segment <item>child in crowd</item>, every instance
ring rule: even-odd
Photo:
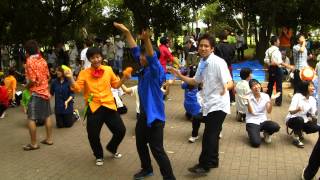
[[[51,86],[50,90],[50,94],[55,97],[55,110],[56,124],[57,128],[67,128],[72,127],[75,121],[73,117],[73,104],[74,94],[72,90],[71,92],[70,85],[70,81],[64,76],[64,72],[62,68],[59,66],[56,73],[57,74],[57,78],[53,80]]]
[[[7,89],[4,84],[3,79],[0,78],[0,119],[3,119],[4,118],[6,113],[5,112],[6,108],[7,109],[9,105],[9,98],[8,94]]]
[[[127,109],[126,105],[122,102],[121,96],[125,94],[124,93],[122,89],[120,88],[114,89],[116,88],[111,88],[112,93],[114,97],[117,108],[117,112],[118,110],[119,114],[123,114],[127,113]],[[119,79],[120,75],[120,74],[118,69],[113,68],[113,70],[115,74]]]
[[[246,128],[249,138],[250,143],[252,147],[260,147],[261,141],[260,132],[263,132],[264,140],[267,143],[271,143],[271,135],[274,133],[279,131],[280,127],[276,122],[267,119],[267,113],[270,114],[272,110],[272,106],[271,101],[269,95],[261,91],[261,85],[256,79],[252,79],[248,82],[252,93],[247,96],[247,102],[248,110],[246,113]]]
[[[187,140],[191,143],[193,143],[199,138],[198,133],[202,119],[202,115],[201,111],[202,105],[201,107],[202,100],[201,95],[201,91],[199,91],[199,87],[198,86],[188,85],[187,83],[183,82],[181,86],[182,89],[184,89],[184,107],[186,112],[186,116],[192,120],[192,136]],[[194,77],[196,70],[190,69],[189,76],[190,78]]]
[[[15,71],[14,68],[10,68],[8,72],[8,76],[4,79],[4,85],[6,86],[8,94],[9,100],[9,104],[14,107],[15,105],[16,107],[16,95],[17,81],[14,75],[15,75]]]
[[[246,99],[242,98],[244,96],[248,95],[251,91],[251,90],[249,86],[249,82],[252,78],[252,70],[249,68],[242,68],[240,72],[241,81],[238,82],[235,88],[236,94],[235,93],[236,109],[236,119],[240,122],[245,122],[246,114],[247,110]]]

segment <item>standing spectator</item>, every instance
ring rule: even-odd
[[[314,86],[312,82],[310,81],[303,81],[299,84],[299,88],[297,92],[292,98],[292,100],[288,110],[289,112],[286,118],[286,125],[293,130],[293,144],[300,148],[304,148],[304,143],[301,141],[305,138],[303,138],[303,132],[308,133],[306,134],[314,133],[319,131],[319,126],[315,123],[317,107],[315,98],[312,95],[314,90]]]
[[[167,66],[166,68],[168,61],[171,65],[174,61],[174,57],[169,50],[169,39],[166,37],[161,37],[160,40],[160,47],[159,45],[160,56],[159,60],[161,65],[163,68],[166,74],[167,70]]]
[[[130,77],[124,76],[121,80],[117,77],[109,66],[101,65],[103,56],[100,48],[89,48],[86,54],[91,63],[91,67],[81,71],[76,81],[75,82],[70,71],[64,71],[65,75],[70,81],[70,86],[73,91],[78,93],[82,91],[87,105],[85,115],[87,118],[87,131],[90,144],[92,150],[96,159],[96,165],[101,167],[104,163],[103,149],[100,140],[100,134],[103,124],[107,125],[113,135],[106,148],[112,154],[114,158],[121,158],[122,154],[117,151],[119,146],[125,135],[126,128],[117,110],[117,108],[110,88],[118,88]]]
[[[271,47],[267,49],[265,53],[265,57],[264,61],[268,66],[269,79],[268,82],[268,90],[267,92],[271,98],[273,90],[274,83],[276,83],[276,92],[280,92],[281,93],[279,97],[277,98],[275,102],[277,106],[281,106],[282,102],[282,87],[283,73],[281,65],[283,64],[281,52],[279,50],[279,44],[280,42],[278,37],[273,35],[270,39]]]
[[[5,112],[6,108],[7,109],[9,105],[9,99],[6,87],[5,86],[2,78],[0,78],[0,119],[3,119],[4,118],[6,113]]]
[[[8,76],[4,79],[4,83],[8,92],[9,102],[9,103],[11,106],[15,106],[16,105],[15,98],[16,100],[16,95],[17,81],[14,75],[15,75],[15,70],[14,68],[10,68],[8,74]]]
[[[70,66],[74,71],[74,69],[76,66],[76,60],[77,60],[79,55],[77,47],[74,43],[71,43],[70,45],[69,54]]]
[[[197,27],[195,30],[196,31],[194,37],[194,39],[197,43],[202,34],[201,33],[201,29]]]
[[[237,44],[236,42],[237,55],[238,61],[240,61],[244,60],[244,49],[245,43],[244,38],[242,34],[242,31],[239,31],[236,36],[236,38]]]
[[[308,58],[308,53],[306,47],[306,42],[305,38],[303,34],[299,34],[297,37],[297,44],[293,46],[293,58],[295,67],[293,83],[294,91],[294,93],[296,93],[299,85],[301,82],[300,75],[300,70],[303,68],[308,66],[307,60]]]
[[[121,74],[122,70],[124,50],[125,43],[121,40],[119,35],[116,35],[115,38],[115,57],[114,68],[119,70],[119,74],[120,72]]]
[[[70,86],[70,82],[64,76],[63,68],[59,67],[57,69],[57,78],[52,81],[50,92],[52,96],[55,96],[55,110],[56,124],[57,128],[62,128],[66,127],[67,128],[72,126],[74,122],[73,115],[73,105],[74,93],[71,91]]]
[[[198,51],[201,58],[196,74],[194,78],[190,78],[182,75],[180,71],[172,68],[171,71],[173,73],[179,78],[190,85],[196,85],[202,82],[203,84],[203,115],[205,126],[202,142],[202,151],[199,159],[199,163],[193,167],[188,169],[190,172],[198,174],[204,174],[209,172],[211,168],[218,168],[219,164],[219,135],[222,129],[222,125],[227,114],[230,114],[230,100],[228,90],[233,89],[233,82],[226,63],[223,59],[217,56],[213,53],[214,47],[214,39],[210,35],[206,34],[199,39]]]
[[[56,47],[57,61],[57,66],[60,66],[64,64],[65,65],[69,66],[69,57],[67,52],[65,52],[64,48],[64,44],[62,43],[58,43]]]
[[[290,52],[291,42],[292,34],[293,34],[291,29],[288,27],[283,27],[281,31],[281,33],[279,37],[280,42],[279,47],[282,49],[286,49],[287,54],[288,53]]]
[[[228,66],[229,72],[231,76],[231,78],[233,78],[232,67],[232,63],[234,59],[235,55],[235,46],[229,43],[227,39],[227,33],[228,31],[224,30],[226,31],[221,32],[219,39],[220,39],[219,43],[217,45],[214,50],[216,55],[223,59],[224,59]],[[229,91],[230,95],[230,102],[233,103],[235,102],[235,97],[234,90],[232,89]]]
[[[165,80],[165,74],[163,69],[160,64],[156,54],[153,50],[148,31],[143,31],[141,37],[144,43],[145,47],[140,49],[133,38],[130,31],[122,24],[114,23],[115,27],[123,32],[132,51],[134,59],[143,67],[139,76],[138,91],[140,99],[140,112],[136,126],[135,133],[136,131],[136,143],[137,149],[141,163],[141,170],[134,175],[134,179],[142,179],[145,177],[153,175],[153,170],[149,153],[149,147],[160,168],[163,179],[170,180],[175,180],[170,161],[163,147],[163,137],[165,122],[165,112],[163,98],[163,94],[161,90],[161,86]]]
[[[92,46],[93,44],[91,40],[87,39],[86,39],[83,45],[84,45],[84,49],[82,50],[80,54],[80,58],[82,69],[85,69],[91,67],[91,63],[88,59],[86,55],[88,48]]]
[[[55,51],[51,48],[49,48],[47,56],[48,60],[47,59],[48,65],[49,68],[53,67],[54,68],[56,66],[57,58]]]
[[[29,103],[27,111],[29,132],[31,137],[31,143],[24,146],[23,149],[26,151],[39,149],[41,147],[37,144],[36,137],[36,120],[45,120],[46,132],[46,139],[41,141],[42,144],[51,145],[53,144],[52,135],[52,123],[50,117],[51,113],[50,100],[49,102],[50,95],[48,86],[49,76],[49,72],[48,67],[46,62],[39,53],[38,44],[35,40],[28,40],[25,45],[26,52],[28,57],[26,63],[26,78],[28,82],[26,86],[30,91],[31,95],[31,99]]]
[[[246,117],[247,108],[246,101],[243,97],[248,95],[251,91],[250,87],[249,86],[249,81],[251,80],[252,76],[252,70],[249,68],[242,68],[240,72],[241,81],[240,81],[236,84],[235,91],[236,113],[236,119],[240,122],[244,122]]]
[[[260,83],[256,80],[252,78],[249,82],[249,85],[252,93],[249,95],[246,103],[248,107],[248,111],[246,113],[246,128],[250,142],[250,143],[252,147],[259,147],[261,143],[260,131],[261,132],[263,132],[264,140],[267,143],[271,143],[271,135],[274,133],[279,131],[280,127],[276,122],[269,120],[267,120],[267,113],[270,114],[272,110],[272,105],[269,96],[261,91],[261,87]]]
[[[197,57],[198,51],[197,53],[197,49],[195,45],[196,44],[194,40],[193,39],[189,39],[186,43],[186,55],[187,65],[189,66],[191,66],[195,65]]]
[[[308,55],[312,54],[313,45],[312,34],[313,33],[309,32],[307,38],[306,43],[306,47],[308,54]]]
[[[108,63],[109,66],[114,67],[115,55],[115,48],[113,44],[110,39],[107,39],[106,42],[106,44],[104,48],[106,52],[106,56],[105,58],[107,59]]]

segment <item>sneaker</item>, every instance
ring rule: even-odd
[[[81,118],[80,119],[80,114],[78,110],[76,108],[73,113],[74,114],[75,120],[79,121]]]
[[[267,134],[269,133],[263,132],[264,139],[265,143],[270,144],[271,142],[271,135]]]
[[[300,148],[304,148],[304,146],[303,141],[302,143],[298,136],[295,135],[293,139],[293,144]]]
[[[199,136],[194,137],[192,136],[187,140],[191,143],[195,143],[194,142],[199,139]]]
[[[4,111],[0,117],[0,119],[4,119],[4,118],[6,114]]]
[[[188,168],[188,171],[196,174],[205,174],[209,172],[210,170],[211,169],[207,169],[202,167],[198,164],[190,168]]]
[[[96,165],[98,166],[102,166],[104,163],[103,159],[96,159]]]
[[[120,159],[122,156],[122,154],[117,152],[118,153],[116,153],[112,156],[117,159]]]
[[[153,172],[151,171],[146,170],[142,169],[139,171],[139,172],[134,175],[134,179],[137,180],[144,179],[146,177],[153,176]]]
[[[222,139],[223,136],[221,132],[220,131],[219,138],[220,139]]]

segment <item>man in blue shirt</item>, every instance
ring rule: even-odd
[[[153,170],[147,144],[149,143],[150,149],[160,168],[163,179],[170,180],[175,180],[169,158],[165,152],[163,145],[163,130],[165,123],[165,116],[164,109],[163,94],[161,91],[161,87],[165,80],[164,71],[159,62],[156,53],[154,53],[148,31],[143,31],[141,35],[145,47],[138,47],[129,30],[124,25],[115,22],[114,26],[124,34],[131,49],[134,58],[142,67],[139,77],[138,90],[140,101],[140,115],[137,122],[135,131],[136,135],[136,143],[137,149],[141,163],[141,170],[133,176],[136,179],[143,179],[144,177],[153,175]]]

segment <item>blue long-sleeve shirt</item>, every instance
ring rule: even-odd
[[[185,90],[184,97],[184,105],[186,112],[194,116],[199,114],[201,111],[201,107],[198,101],[197,97],[197,93],[199,92],[197,87],[195,87],[191,89],[188,86],[188,84],[184,83],[181,86],[181,88]]]
[[[68,104],[68,106],[66,110],[65,108],[65,102],[71,95],[74,99],[74,94],[72,90],[71,92],[70,86],[70,82],[66,79],[61,83],[59,79],[54,79],[51,85],[50,91],[51,95],[54,95],[55,97],[55,113],[58,114],[69,114],[73,113],[73,100],[71,100]]]
[[[163,98],[163,93],[160,88],[165,80],[165,74],[163,69],[159,62],[159,61],[155,53],[152,57],[147,56],[148,65],[140,70],[140,74],[138,78],[139,82],[138,83],[138,91],[140,99],[140,110],[144,111],[146,115],[147,119],[147,126],[150,127],[152,123],[156,120],[165,121],[165,112]],[[140,60],[140,49],[138,46],[131,49],[133,56],[136,61],[140,63],[139,58]]]

